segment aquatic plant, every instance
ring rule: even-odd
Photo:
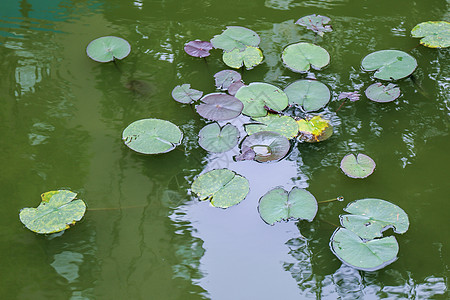
[[[113,36],[104,36],[91,41],[88,45],[86,49],[87,55],[92,59],[99,62],[108,62],[113,61],[120,60],[128,56],[131,50],[131,46],[125,39]]]

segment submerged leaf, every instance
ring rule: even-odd
[[[348,99],[353,102],[360,100],[360,96],[362,96],[356,91],[352,92],[341,92],[338,97],[338,100],[347,99]]]
[[[197,57],[201,58],[206,57],[210,55],[209,51],[214,48],[213,47],[212,45],[209,41],[205,41],[195,40],[187,43],[184,47],[185,52],[189,55],[195,57]]]
[[[294,105],[301,106],[307,112],[315,111],[322,108],[329,102],[330,98],[330,92],[327,86],[319,81],[315,80],[298,80],[287,86],[284,91],[287,95],[289,99],[289,104]]]
[[[382,103],[394,101],[396,99],[400,96],[400,88],[399,88],[394,84],[390,83],[386,86],[380,83],[374,83],[367,88],[365,92],[367,98],[373,101],[378,102],[382,102]]]
[[[341,162],[340,167],[344,173],[348,176],[352,178],[365,178],[372,174],[376,166],[374,160],[368,156],[360,153],[356,156],[353,154],[349,154],[344,157]]]
[[[323,36],[325,32],[331,32],[332,30],[331,26],[329,25],[324,25],[328,23],[331,19],[325,16],[318,15],[312,14],[314,15],[309,15],[301,18],[294,23],[303,26],[304,26],[308,29],[311,30],[321,36]]]
[[[44,193],[41,195],[42,201],[37,208],[23,208],[20,212],[19,216],[22,223],[29,229],[34,232],[44,234],[48,234],[62,231],[67,229],[81,219],[85,213],[86,209],[85,203],[81,200],[74,200],[77,194],[67,190],[58,190]]]
[[[260,49],[255,47],[247,47],[243,50],[235,49],[229,52],[223,52],[223,60],[226,65],[233,68],[239,69],[244,65],[248,71],[261,63],[263,59],[263,55]]]
[[[381,50],[372,53],[366,56],[361,63],[362,67],[365,71],[375,71],[374,76],[375,78],[383,80],[396,80],[401,79],[408,76],[413,73],[417,66],[417,62],[415,58],[405,52],[397,50]]]
[[[260,40],[259,35],[255,32],[247,28],[238,26],[227,26],[226,30],[222,32],[222,34],[214,36],[211,42],[215,48],[222,49],[227,52],[233,51],[234,49],[245,50],[246,46],[258,47]]]
[[[238,142],[239,136],[239,130],[234,126],[230,124],[226,124],[224,127],[220,127],[218,123],[213,123],[207,125],[200,130],[199,135],[199,145],[204,149],[211,152],[216,153],[224,152],[229,150],[236,146]]]
[[[450,23],[445,21],[428,21],[416,25],[411,31],[412,36],[418,38],[422,38],[419,43],[427,47],[434,48],[445,48],[450,46]]]
[[[201,99],[201,104],[196,107],[197,112],[203,117],[210,120],[219,121],[229,120],[238,117],[242,111],[243,107],[243,103],[236,98],[232,96],[228,95],[224,93],[213,93],[207,95]]]
[[[311,67],[314,69],[319,70],[329,64],[330,60],[329,53],[323,48],[319,46],[309,43],[302,42],[300,43],[292,44],[288,46],[283,50],[282,57],[283,63],[290,69],[295,72],[307,72]]]
[[[88,45],[86,49],[87,55],[92,59],[99,62],[108,62],[112,61],[116,59],[122,59],[126,57],[131,52],[131,47],[129,43],[124,39],[118,37],[112,36],[104,36],[91,41]]]
[[[200,99],[203,94],[203,92],[198,90],[192,89],[190,88],[190,84],[183,84],[175,87],[172,92],[172,96],[175,101],[186,104],[189,104],[199,99]]]
[[[329,138],[333,133],[333,128],[331,124],[328,120],[324,119],[320,116],[315,116],[309,120],[303,119],[297,121],[299,129],[300,136],[300,140],[311,143],[323,141]]]

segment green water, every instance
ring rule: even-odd
[[[410,29],[418,23],[430,20],[449,20],[450,3],[444,0],[398,1],[309,0],[185,1],[110,0],[106,1],[11,0],[0,3],[0,102],[1,163],[0,256],[0,299],[389,299],[446,299],[449,273],[448,131],[450,78],[449,51],[417,47],[418,40],[410,37]],[[186,83],[207,93],[215,92],[212,74],[225,68],[218,50],[206,62],[187,56],[183,50],[184,43],[196,39],[208,40],[229,25],[245,26],[254,30],[262,37],[261,48],[265,56],[264,64],[242,74],[246,84],[261,80],[282,87],[304,76],[290,72],[281,64],[280,53],[286,45],[300,41],[314,42],[314,35],[292,23],[299,18],[314,13],[331,17],[334,31],[315,41],[331,53],[331,65],[314,75],[332,89],[333,99],[323,113],[334,124],[335,134],[322,144],[297,144],[287,158],[277,163],[233,162],[236,149],[221,155],[207,153],[197,145],[198,130],[206,124],[190,107],[173,101],[169,95],[175,85]],[[343,265],[329,250],[328,242],[343,209],[350,201],[367,197],[385,199],[402,207],[409,216],[411,224],[408,233],[397,237],[400,249],[398,261],[377,272],[359,272]],[[407,50],[417,59],[419,67],[414,74],[416,85],[409,79],[398,81],[403,96],[391,103],[381,104],[362,99],[354,103],[348,103],[336,114],[339,92],[363,90],[372,82],[370,75],[360,70],[360,62],[367,53],[383,49]],[[61,235],[39,236],[25,229],[17,217],[21,208],[38,206],[41,192],[63,188],[75,190],[89,207],[82,222]],[[320,205],[318,214],[314,222],[291,222],[268,226],[258,217],[257,206],[259,198],[275,186],[307,188],[319,201],[343,195],[346,201]],[[227,167],[249,178],[251,191],[242,203],[226,210],[214,208],[193,198],[187,190],[195,177],[204,170]],[[130,122],[147,117],[166,119],[180,126],[185,136],[181,149],[163,155],[143,156],[128,149],[121,141],[121,132]],[[99,64],[86,57],[85,48],[92,39],[105,35],[115,35],[127,39],[132,45],[131,55],[119,63],[120,71],[112,64]],[[349,179],[339,169],[339,162],[344,155],[358,152],[368,154],[378,163],[374,174],[363,180]],[[128,90],[129,80],[142,80],[146,85],[137,91]]]

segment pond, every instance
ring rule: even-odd
[[[449,253],[448,217],[450,188],[448,183],[450,50],[425,48],[409,33],[417,23],[433,20],[450,20],[450,2],[445,0],[390,1],[312,0],[252,0],[240,1],[118,0],[13,0],[0,3],[1,104],[0,128],[2,209],[0,215],[0,299],[363,299],[448,299]],[[175,86],[187,83],[206,94],[216,92],[213,74],[226,68],[220,50],[214,50],[206,60],[189,56],[183,50],[185,43],[197,39],[208,41],[230,25],[250,28],[260,35],[264,62],[252,70],[241,72],[244,83],[265,82],[283,88],[306,75],[292,72],[282,64],[281,53],[288,44],[312,41],[327,50],[332,58],[329,66],[312,74],[331,89],[331,102],[318,113],[333,123],[334,133],[328,140],[317,143],[295,143],[286,157],[278,162],[233,161],[237,147],[223,154],[209,154],[198,145],[198,131],[208,123],[191,106],[174,101],[170,95]],[[358,271],[343,264],[330,250],[329,243],[344,208],[352,201],[364,198],[384,199],[401,207],[409,215],[410,229],[404,234],[396,234],[399,250],[397,261],[376,272]],[[62,234],[38,235],[26,229],[17,217],[21,208],[39,206],[41,192],[69,188],[86,202],[88,208],[83,220]],[[389,103],[376,103],[364,97],[364,91],[373,81],[372,74],[361,70],[361,61],[368,53],[386,49],[402,50],[416,58],[418,65],[412,77],[396,81],[401,90],[401,97]],[[314,221],[289,221],[267,226],[258,213],[258,201],[267,191],[280,186],[288,190],[294,187],[307,189],[320,201],[343,196],[345,201],[320,204]],[[227,168],[247,177],[251,190],[244,201],[227,209],[215,208],[191,195],[190,186],[199,173],[220,168]],[[122,141],[122,132],[130,123],[145,118],[165,119],[179,126],[184,135],[182,144],[168,154],[142,155],[127,148]],[[129,56],[116,64],[95,62],[86,56],[86,47],[92,39],[109,35],[121,37],[130,42],[132,48]],[[377,163],[374,173],[365,179],[348,178],[339,168],[340,160],[349,153],[365,153]],[[333,30],[321,37],[293,22],[311,13],[329,16]],[[357,91],[362,94],[360,101],[348,101],[340,108],[339,93]],[[230,122],[242,126],[242,118]]]

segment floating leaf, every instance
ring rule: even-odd
[[[419,43],[427,47],[434,48],[445,48],[450,46],[450,23],[445,21],[429,21],[427,22],[423,22],[415,26],[411,31],[412,36],[418,38],[422,38]]]
[[[121,38],[113,36],[104,36],[106,37],[101,37],[94,40],[89,43],[86,49],[87,55],[92,59],[99,62],[108,62],[112,61],[116,59],[122,59],[126,57],[131,52],[131,47],[129,43],[125,40]]]
[[[169,121],[157,119],[142,119],[132,123],[123,131],[122,138],[125,144],[131,149],[137,152],[145,154],[154,154],[165,153],[170,151],[180,144],[183,136],[181,130],[175,125]]]
[[[217,72],[214,76],[215,80],[215,84],[217,88],[222,90],[226,90],[234,83],[240,82],[241,78],[241,74],[233,70],[224,70]]]
[[[311,222],[314,218],[317,212],[318,208],[317,202],[314,196],[308,191],[294,187],[289,193],[281,188],[277,188],[273,189],[267,193],[260,199],[258,209],[261,217],[267,224],[272,225],[283,220],[298,219],[307,220]]]
[[[387,201],[379,199],[367,198],[358,200],[357,200],[349,204],[344,210],[353,215],[341,215],[340,218],[342,226],[353,232],[363,239],[372,239],[378,237],[382,237],[382,232],[389,228],[394,228],[394,232],[402,234],[408,230],[409,224],[409,220],[407,214],[398,206]]]
[[[237,145],[239,137],[239,130],[234,126],[230,124],[226,124],[224,127],[220,127],[218,123],[213,123],[207,125],[200,130],[199,135],[199,145],[204,149],[210,152],[218,153],[227,151],[231,149]]]
[[[338,97],[338,100],[347,99],[348,99],[353,102],[360,100],[360,96],[362,96],[356,91],[352,92],[341,92]]]
[[[198,57],[201,58],[209,56],[210,55],[209,51],[214,48],[213,47],[211,43],[207,41],[194,40],[187,43],[184,47],[185,52],[189,55],[194,57]]]
[[[289,140],[284,136],[276,132],[262,131],[263,132],[258,132],[248,136],[244,139],[241,145],[241,155],[236,157],[236,160],[244,160],[243,154],[251,158],[251,153],[246,153],[250,150],[247,148],[251,148],[254,153],[254,160],[261,162],[273,161],[282,159],[289,152],[290,146]]]
[[[350,230],[343,228],[338,228],[332,235],[330,243],[330,247],[333,253],[344,263],[356,269],[366,271],[376,271],[390,264],[396,260],[399,248],[396,240],[393,236],[367,241],[362,239]]]
[[[211,42],[215,48],[222,49],[227,52],[233,51],[234,49],[245,50],[246,46],[258,47],[260,40],[259,35],[255,32],[247,28],[238,26],[227,26],[226,30],[222,32],[222,34],[214,36]]]
[[[344,173],[348,176],[352,178],[365,178],[372,174],[376,166],[374,160],[368,156],[364,154],[359,154],[356,156],[353,154],[348,154],[343,158],[341,162],[340,167]]]
[[[260,49],[255,47],[247,47],[243,50],[235,49],[229,52],[223,52],[223,60],[226,65],[230,67],[238,69],[245,65],[246,69],[249,70],[261,63],[263,59],[263,55]]]
[[[399,88],[394,84],[390,83],[386,86],[380,83],[374,83],[367,88],[365,92],[367,98],[373,101],[378,102],[390,102],[396,99],[400,96],[400,88]]]
[[[264,131],[269,131],[276,132],[290,139],[298,135],[298,125],[296,121],[292,117],[288,116],[282,116],[275,114],[269,114],[264,117],[255,118],[253,119],[260,124],[251,123],[249,124],[245,124],[245,130],[249,136],[254,133]]]
[[[331,26],[329,25],[324,25],[328,23],[331,19],[325,16],[318,15],[312,14],[314,15],[309,15],[301,18],[294,23],[303,26],[304,26],[308,29],[311,30],[321,36],[323,36],[325,32],[331,32],[332,30]]]
[[[31,231],[42,234],[48,234],[62,231],[67,229],[78,221],[84,216],[86,209],[85,203],[81,200],[74,200],[77,194],[67,190],[58,190],[44,193],[41,195],[42,201],[37,208],[23,208],[20,212],[19,216],[22,223]]]
[[[329,138],[333,133],[333,128],[331,124],[328,120],[324,119],[320,116],[315,116],[309,120],[303,119],[297,121],[301,140],[307,142],[311,143],[323,141]]]
[[[203,174],[196,178],[192,184],[191,188],[192,192],[198,196],[200,200],[211,200],[211,204],[216,207],[227,208],[241,202],[247,195],[249,191],[249,184],[247,179],[227,169],[216,169]]]
[[[186,104],[189,104],[199,99],[200,99],[203,94],[203,92],[198,90],[192,89],[190,88],[190,84],[183,84],[175,87],[172,92],[172,96],[175,101]]]
[[[302,106],[306,112],[315,111],[320,109],[328,103],[330,99],[330,92],[327,86],[319,81],[315,80],[299,80],[294,82],[288,86],[284,90],[288,97],[290,105],[295,105]]]
[[[228,91],[229,94],[234,96],[241,87],[245,86],[245,84],[241,81],[239,81],[234,83],[229,86]]]
[[[280,112],[285,109],[288,105],[288,97],[282,90],[275,86],[266,83],[254,82],[247,86],[241,87],[236,94],[235,97],[239,99],[244,104],[244,108],[242,112],[244,114],[251,117],[262,117],[267,115],[267,109],[264,107],[266,106],[270,109],[275,111]]]
[[[302,42],[302,43],[291,44],[284,49],[282,55],[283,63],[290,69],[295,72],[307,72],[311,67],[314,69],[319,70],[329,64],[330,60],[329,53],[323,48],[319,46],[309,43]]]
[[[417,66],[417,62],[415,58],[405,52],[397,50],[381,50],[372,53],[368,55],[363,59],[362,63],[362,68],[366,71],[375,71],[374,77],[378,79],[385,80],[397,80],[408,76],[413,73]]]
[[[201,99],[201,104],[196,107],[197,112],[203,117],[210,120],[219,121],[228,120],[238,117],[242,111],[243,107],[242,102],[232,96],[228,95],[224,93],[213,93],[207,95]]]

